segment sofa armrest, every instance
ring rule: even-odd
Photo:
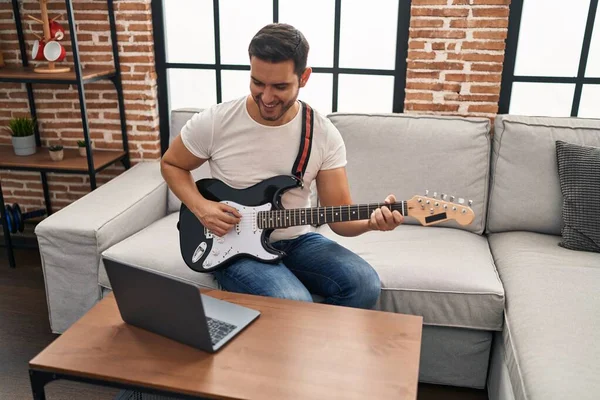
[[[79,318],[100,299],[100,290],[98,284],[98,270],[102,251],[132,235],[166,215],[167,209],[167,186],[161,174],[159,162],[144,162],[136,165],[117,177],[64,208],[48,217],[38,224],[35,230],[38,242],[44,276],[51,327],[53,332],[60,334]]]

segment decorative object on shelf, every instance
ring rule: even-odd
[[[33,43],[32,52],[32,59],[36,61],[48,61],[48,66],[34,68],[34,72],[41,73],[61,73],[70,71],[70,67],[56,67],[54,62],[60,62],[64,60],[66,55],[66,49],[58,42],[64,38],[65,30],[56,19],[62,18],[62,13],[49,20],[47,8],[47,4],[48,0],[39,0],[41,11],[41,19],[35,17],[31,15],[27,15],[27,17],[37,22],[42,24],[43,30],[43,37],[33,33],[38,39]]]
[[[80,156],[85,157],[87,156],[86,149],[86,144],[85,140],[78,140],[77,143]],[[90,141],[90,148],[92,148],[93,141]]]
[[[64,152],[63,147],[62,145],[52,145],[48,148],[50,156],[53,161],[59,161],[63,160],[64,156]]]
[[[35,154],[37,149],[36,145],[35,130],[35,123],[30,117],[20,117],[11,119],[7,128],[10,132],[12,137],[12,143],[15,155],[24,156]]]

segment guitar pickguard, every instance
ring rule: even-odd
[[[222,201],[221,203],[229,205],[237,209],[242,215],[240,222],[223,237],[219,237],[213,234],[209,231],[205,231],[205,235],[207,239],[212,239],[212,247],[201,265],[207,270],[212,269],[240,254],[255,257],[260,260],[269,261],[277,259],[280,255],[270,253],[263,247],[262,240],[263,229],[259,229],[256,222],[258,212],[271,210],[272,206],[270,203],[255,207],[244,206],[234,202],[228,201]],[[203,243],[199,243],[200,248]]]

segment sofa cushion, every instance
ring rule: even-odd
[[[569,249],[600,252],[600,147],[592,147],[575,145],[557,140],[556,145],[560,186],[564,201],[562,210],[563,224],[561,246]]]
[[[218,288],[218,284],[211,274],[205,274],[194,271],[186,265],[181,255],[179,244],[179,235],[176,225],[178,221],[178,213],[173,213],[150,225],[143,230],[112,246],[102,253],[102,257],[107,257],[114,260],[132,264],[141,267],[172,275],[205,288]],[[101,260],[98,276],[98,284],[107,288],[111,288],[103,262]]]
[[[346,167],[353,201],[357,203],[382,202],[388,194],[393,193],[398,200],[407,200],[416,195],[423,195],[427,189],[432,196],[434,191],[473,201],[473,209],[476,217],[472,224],[464,227],[453,222],[445,222],[441,225],[464,229],[478,233],[484,231],[488,188],[489,159],[491,148],[489,133],[491,121],[481,118],[464,118],[445,116],[426,116],[402,114],[357,114],[335,113],[328,116],[340,132],[345,142],[348,162]],[[418,223],[413,219],[407,219],[406,224]]]
[[[563,199],[561,193],[558,175],[555,144],[556,140],[562,140],[570,143],[589,146],[600,147],[600,120],[571,118],[530,117],[507,115],[498,115],[495,121],[495,130],[493,144],[490,197],[486,231],[494,233],[508,231],[528,231],[556,235],[560,235],[562,223],[561,211]]]
[[[486,238],[464,230],[433,227],[402,225],[389,232],[370,232],[357,237],[342,237],[334,233],[328,226],[320,226],[317,231],[355,252],[373,266],[382,281],[382,291],[378,304],[380,310],[424,316],[424,324],[487,330],[501,330],[504,301],[504,291],[496,271]]]
[[[505,289],[506,301],[504,338],[508,368],[516,398],[533,400],[552,399],[596,399],[600,390],[600,376],[598,368],[600,357],[600,345],[598,333],[600,326],[600,254],[569,250],[558,246],[561,236],[540,234],[531,232],[508,232],[489,235],[489,240],[492,253]]]

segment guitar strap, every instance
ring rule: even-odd
[[[301,137],[298,155],[293,166],[292,173],[302,182],[307,167],[312,145],[313,132],[314,112],[310,106],[301,100],[302,110],[302,124]]]

